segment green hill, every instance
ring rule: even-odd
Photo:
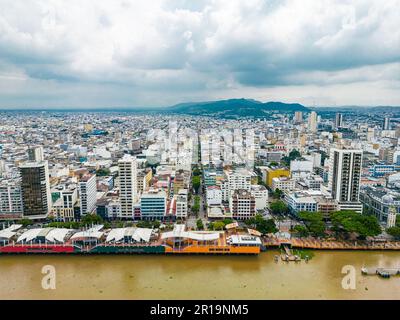
[[[265,116],[269,113],[276,111],[286,113],[292,113],[296,111],[302,111],[306,112],[311,110],[300,104],[296,103],[289,104],[280,102],[271,102],[263,103],[255,100],[247,99],[230,99],[228,100],[224,100],[205,102],[182,103],[168,108],[168,112],[193,115],[207,115],[225,117],[261,117]]]

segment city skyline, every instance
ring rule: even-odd
[[[47,108],[161,107],[183,102],[216,100],[245,97],[263,101],[297,102],[307,106],[340,106],[344,105],[377,106],[400,106],[400,23],[399,0],[382,1],[324,1],[320,3],[305,1],[207,1],[195,4],[188,1],[122,1],[111,3],[103,1],[24,1],[23,5],[14,1],[3,0],[0,16],[0,109]]]

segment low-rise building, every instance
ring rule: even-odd
[[[286,193],[285,196],[285,201],[287,204],[291,212],[296,215],[300,212],[303,211],[316,212],[318,207],[317,206],[317,202],[314,196],[308,194],[304,192],[296,191],[297,192]]]
[[[255,216],[256,212],[256,208],[255,199],[248,190],[240,189],[239,190],[235,190],[231,196],[229,201],[230,209],[233,218],[239,220],[243,220],[248,219]]]
[[[272,184],[271,188],[274,192],[275,191],[278,189],[282,191],[291,191],[295,189],[296,181],[288,177],[276,177],[272,179]]]
[[[140,207],[141,215],[142,219],[153,220],[162,220],[166,214],[167,206],[167,195],[165,191],[152,188],[142,194],[140,200]]]
[[[290,171],[288,168],[282,167],[266,167],[265,170],[265,183],[266,183],[268,187],[272,188],[272,182],[273,178],[286,177],[290,177]]]
[[[340,210],[339,205],[335,199],[333,199],[329,192],[320,190],[298,190],[291,192],[285,193],[285,200],[291,212],[297,216],[300,211],[316,212],[320,212],[324,214],[325,218],[328,218],[330,213],[335,211]]]
[[[400,214],[400,194],[399,192],[382,187],[362,186],[360,192],[360,200],[363,205],[365,211],[369,213],[373,214],[377,217],[379,221],[383,223],[387,223],[389,214],[391,208],[394,208],[398,215]]]
[[[206,190],[206,195],[207,205],[211,206],[212,205],[221,205],[222,201],[222,192],[220,187],[218,186],[208,186]]]
[[[176,218],[186,218],[188,214],[188,190],[186,189],[180,189],[175,197],[176,199]]]
[[[59,194],[59,198],[55,201],[53,205],[52,212],[56,220],[61,221],[72,221],[75,219],[74,208],[78,200],[78,192],[76,184],[67,185],[59,186],[59,190],[57,190]]]
[[[262,185],[252,185],[250,191],[251,195],[254,197],[255,201],[255,209],[258,210],[263,210],[267,207],[268,203],[268,191],[266,187]]]

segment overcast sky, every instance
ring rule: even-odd
[[[164,106],[182,102],[246,97],[264,101],[298,102],[307,105],[400,105],[400,0],[331,0],[302,0],[284,1],[270,0],[222,1],[168,0],[0,0],[0,108],[31,107],[65,107]]]

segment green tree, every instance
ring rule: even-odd
[[[279,200],[275,201],[270,204],[270,209],[273,214],[278,214],[280,215],[288,213],[288,211],[289,211],[287,206],[283,201]]]
[[[245,221],[246,224],[251,227],[263,234],[274,233],[276,233],[278,230],[275,223],[273,219],[267,219],[269,220],[264,219],[262,215],[256,215],[256,216],[249,219]]]
[[[308,228],[302,225],[297,225],[292,229],[297,233],[298,233],[300,237],[308,237],[309,235],[309,233]]]
[[[331,219],[335,232],[356,233],[360,239],[364,239],[368,236],[375,236],[379,235],[382,231],[378,221],[376,217],[371,215],[363,215],[357,212],[353,211],[339,211],[331,213]]]
[[[300,211],[298,217],[303,220],[308,222],[313,221],[322,221],[323,217],[322,213],[318,212]]]
[[[193,171],[193,176],[200,176],[201,175],[201,171],[197,166],[193,169],[192,173]]]
[[[160,221],[156,220],[154,222],[153,220],[152,226],[153,228],[158,229],[160,227],[161,223]]]
[[[109,176],[111,172],[108,168],[100,168],[102,169],[98,169],[96,172],[96,175],[99,176]]]
[[[24,227],[26,227],[33,224],[33,221],[27,218],[26,218],[19,220],[19,223]]]
[[[195,196],[194,201],[194,203],[192,207],[192,211],[196,216],[199,213],[200,209],[200,202],[201,200],[199,196]]]
[[[272,193],[272,195],[274,199],[281,199],[283,194],[283,191],[278,188]]]
[[[308,224],[308,228],[312,235],[317,237],[321,237],[325,235],[326,226],[324,222],[322,221],[313,221]]]
[[[289,155],[282,158],[282,162],[288,166],[290,165],[290,162],[299,158],[301,158],[301,155],[299,151],[295,149],[293,149],[289,154]]]
[[[196,222],[197,229],[199,230],[203,230],[204,228],[204,227],[203,223],[201,219],[198,219]]]
[[[400,228],[399,226],[395,226],[387,229],[387,233],[397,239],[400,239]]]
[[[213,223],[213,230],[223,230],[225,226],[224,222],[220,221],[217,221]]]
[[[234,222],[234,220],[229,218],[226,218],[222,220],[225,226]]]
[[[194,189],[196,193],[197,194],[199,190],[201,181],[201,177],[199,176],[193,176],[192,180],[192,184]]]
[[[102,217],[96,214],[86,214],[81,220],[81,224],[84,225],[98,224],[102,224],[104,222]]]
[[[142,228],[152,228],[152,223],[150,221],[146,220],[142,220],[137,223],[137,227]]]
[[[317,237],[324,236],[325,234],[326,226],[323,220],[323,216],[322,213],[318,212],[310,212],[304,211],[299,213],[299,218],[303,220],[306,224],[308,230],[312,235]]]

